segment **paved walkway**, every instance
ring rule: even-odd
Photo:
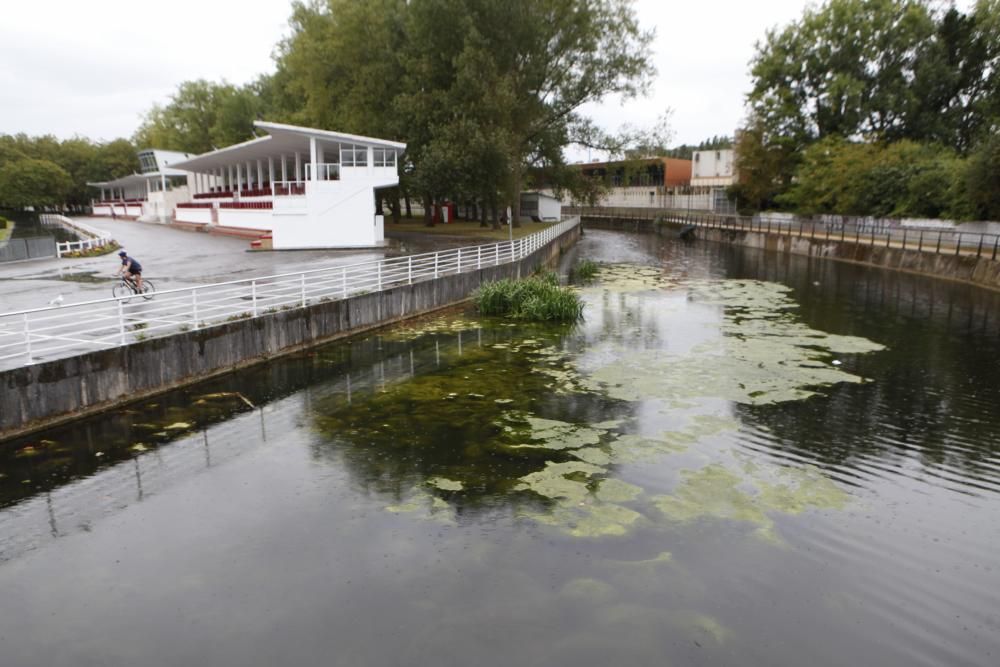
[[[423,247],[417,241],[390,242],[384,250],[332,250],[265,252],[248,252],[249,240],[188,231],[160,224],[93,218],[80,218],[98,229],[106,230],[143,264],[144,276],[151,278],[160,290],[186,287],[232,280],[376,260],[388,256],[416,253],[455,245],[446,241]],[[0,313],[44,307],[61,294],[65,303],[69,303],[111,297],[112,277],[119,265],[117,255],[112,254],[99,257],[75,259],[48,259],[0,265]]]

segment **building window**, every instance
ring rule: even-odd
[[[390,167],[394,168],[396,165],[396,155],[395,150],[375,148],[373,151],[373,167]]]
[[[341,164],[345,167],[363,167],[367,166],[367,148],[355,146],[347,146],[341,149]]]

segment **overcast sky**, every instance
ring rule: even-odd
[[[0,31],[0,133],[53,134],[61,138],[79,135],[102,141],[133,134],[143,113],[155,102],[164,103],[180,82],[200,78],[242,84],[273,68],[271,56],[275,44],[286,34],[290,3],[274,0],[252,4],[243,0],[173,0],[157,3],[122,0],[28,0],[5,3]],[[800,15],[808,0],[769,0],[765,4],[743,0],[706,0],[691,2],[637,0],[636,9],[642,25],[657,30],[651,60],[659,73],[649,96],[623,104],[615,99],[585,111],[608,130],[627,122],[636,126],[651,126],[666,108],[671,108],[675,143],[695,143],[714,135],[731,135],[744,115],[744,97],[749,87],[748,66],[755,45],[769,27],[786,24]]]

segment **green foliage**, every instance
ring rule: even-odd
[[[155,105],[146,115],[135,135],[135,143],[140,146],[174,150],[190,153],[201,153],[254,138],[253,122],[261,108],[257,90],[253,85],[239,88],[230,84],[196,80],[182,83],[166,105]]]
[[[485,315],[498,315],[520,320],[547,322],[575,322],[582,316],[583,304],[578,295],[570,289],[560,287],[554,274],[537,275],[523,280],[503,280],[482,285],[473,296],[479,312]]]
[[[135,147],[126,140],[120,139],[106,143],[96,143],[77,137],[61,141],[51,136],[30,137],[23,134],[13,135],[0,135],[0,168],[25,159],[43,160],[58,166],[70,176],[71,183],[58,202],[49,205],[83,205],[89,202],[91,191],[85,183],[112,179],[138,171],[138,162]],[[61,192],[56,183],[56,190]]]
[[[989,202],[996,185],[991,185],[988,146],[1000,119],[1000,0],[981,0],[967,13],[926,0],[831,0],[807,9],[800,20],[767,33],[750,64],[754,83],[748,98],[751,116],[737,139],[738,184],[732,189],[742,207],[763,208],[778,204],[806,213],[829,212],[861,215],[939,217],[998,217],[997,209]]]
[[[967,217],[992,220],[1000,220],[1000,135],[994,134],[980,145],[970,157],[963,184],[967,193],[970,206]]]
[[[573,282],[586,283],[594,280],[599,270],[599,264],[591,260],[582,260],[573,266],[570,272],[570,280]]]
[[[950,150],[904,141],[887,145],[849,142],[836,138],[827,138],[805,149],[795,183],[786,194],[779,196],[778,200],[804,213],[831,213],[885,217],[958,217],[961,213],[957,187],[964,172],[962,161]]]
[[[48,160],[26,158],[5,163],[0,168],[0,206],[15,209],[22,209],[28,207],[45,207],[58,206],[64,203],[73,186],[72,178],[62,167]]]

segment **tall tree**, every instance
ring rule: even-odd
[[[0,206],[18,209],[29,207],[51,207],[63,205],[73,186],[73,182],[69,174],[57,164],[47,160],[26,158],[21,160],[4,163],[0,168]]]

